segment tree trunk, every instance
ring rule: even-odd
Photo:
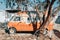
[[[50,4],[47,8],[50,8],[48,10],[46,10],[47,11],[47,17],[45,18],[45,14],[44,14],[44,18],[45,19],[44,22],[41,25],[39,29],[40,33],[42,33],[42,35],[44,31],[46,28],[44,26],[47,26],[48,27],[48,24],[49,24],[49,19],[52,17],[50,15],[51,15],[51,10],[52,10],[52,7],[54,3],[56,0],[52,0]],[[35,33],[38,32],[38,30]],[[38,10],[37,11],[38,11]],[[46,12],[45,12],[46,13]],[[38,16],[39,16],[39,15]]]
[[[53,4],[54,4],[55,0],[52,0],[52,1],[49,7],[48,13],[46,19],[42,25],[41,26],[40,30],[43,29],[44,31],[45,27],[43,26],[47,26],[49,22],[50,17]]]

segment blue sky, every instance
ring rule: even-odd
[[[57,7],[58,5],[56,0],[53,6],[53,8]]]
[[[0,0],[0,10],[5,10],[6,8],[6,1],[4,0]],[[56,1],[53,6],[53,8],[59,5],[56,4]],[[33,2],[33,0],[29,0],[32,2]],[[43,1],[45,0],[41,0],[39,1]],[[2,3],[2,4],[1,5],[1,3]]]
[[[5,4],[5,0],[0,0],[0,10],[5,10],[6,6]],[[2,3],[2,4],[1,5],[1,3]]]

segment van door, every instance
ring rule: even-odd
[[[24,28],[22,28],[23,26],[21,21],[20,23],[20,17],[15,17],[14,20],[14,27],[18,30],[16,31],[20,31]]]
[[[33,26],[31,22],[31,20],[28,16],[25,26],[26,25],[25,27],[26,31],[33,31]]]

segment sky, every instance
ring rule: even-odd
[[[5,21],[5,16],[4,15],[6,14],[1,14],[5,12],[1,12],[1,10],[6,10],[6,0],[0,0],[0,18],[0,22],[4,22]],[[57,7],[58,5],[55,3],[58,1],[56,1],[53,6],[53,8]],[[29,0],[33,6],[35,3],[32,1],[34,0]],[[41,2],[45,0],[40,0]],[[33,9],[31,8],[29,7],[29,9]],[[36,0],[35,0],[36,2],[38,1]],[[59,13],[58,15],[60,15]],[[3,20],[1,20],[2,18]],[[3,18],[4,18],[4,19],[3,19]]]
[[[6,6],[5,4],[5,0],[0,0],[0,10],[5,10]]]
[[[6,8],[6,0],[0,0],[0,10],[5,10]],[[59,6],[55,3],[58,1],[56,1],[53,6],[53,8]],[[34,4],[33,0],[28,0],[33,3],[31,4],[33,5]],[[45,0],[41,0],[39,1],[43,1]],[[36,0],[35,0],[36,2],[38,1]]]

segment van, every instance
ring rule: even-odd
[[[34,23],[36,24],[33,23],[28,14],[23,12],[24,13],[18,12],[21,14],[16,15],[11,18],[11,22],[10,20],[7,25],[9,32],[10,33],[16,33],[18,31],[34,31],[38,30],[40,26],[40,21],[39,23],[40,20],[36,22]],[[53,28],[52,29],[53,24],[51,23],[50,23],[47,28],[48,30],[52,30]]]

